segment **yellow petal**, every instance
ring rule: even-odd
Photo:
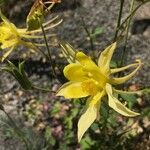
[[[4,23],[11,29],[14,34],[18,34],[17,31],[17,29],[14,24],[9,21],[2,13],[0,10],[0,16]],[[7,34],[9,34],[8,32]]]
[[[129,74],[123,77],[118,78],[114,78],[110,79],[110,83],[115,84],[121,84],[125,82],[131,78],[131,77],[135,75],[135,74],[141,66],[142,64],[140,60],[138,60],[138,64],[136,65],[138,65],[136,69]]]
[[[132,67],[134,67],[140,64],[138,63],[133,63],[135,64],[131,64],[120,68],[111,69],[111,74],[120,72],[121,71],[128,69]]]
[[[99,67],[92,61],[90,57],[86,56],[84,53],[80,52],[79,51],[76,55],[76,57],[77,61],[81,64],[84,70],[84,71],[88,73],[89,78],[91,78],[99,82],[99,86],[103,87],[107,80],[108,78],[106,73],[106,75],[102,73]]]
[[[65,76],[68,80],[75,81],[82,81],[86,79],[87,77],[86,76],[87,74],[84,70],[83,72],[83,68],[80,64],[72,63],[74,64],[70,64],[65,67],[63,71]]]
[[[119,113],[125,116],[132,117],[139,115],[141,114],[132,111],[126,107],[117,99],[112,95],[112,88],[110,84],[106,84],[106,91],[108,95],[108,102],[109,106]]]
[[[88,100],[86,106],[86,108],[83,114],[80,118],[78,124],[78,141],[80,142],[81,139],[84,134],[91,125],[95,120],[95,119],[99,119],[100,115],[99,111],[100,109],[101,99],[104,93],[103,94],[103,90],[101,93],[97,93],[95,96],[91,96]]]
[[[80,117],[78,124],[78,140],[80,143],[80,141],[82,137],[86,131],[91,125],[95,120],[97,116],[97,110],[95,106],[91,107],[87,108],[87,109],[84,114]]]
[[[89,95],[86,90],[83,90],[82,86],[82,82],[68,82],[61,86],[57,94],[55,95],[58,96],[64,96],[66,98],[80,98],[85,97]]]
[[[9,25],[10,24],[11,24],[9,20],[5,17],[1,11],[0,9],[0,16],[3,22],[4,22]]]
[[[104,72],[105,73],[109,71],[110,66],[110,62],[113,54],[117,44],[116,42],[112,44],[105,49],[101,54],[98,60],[98,65]]]
[[[98,69],[97,65],[93,62],[91,58],[86,55],[82,52],[77,52],[76,57],[77,61],[79,61],[79,62],[85,69],[89,70]]]
[[[92,106],[96,105],[100,100],[101,102],[101,98],[106,94],[104,90],[100,91],[102,92],[97,92],[97,94],[95,94],[95,95],[90,97],[88,100],[87,104],[88,106]]]
[[[16,46],[18,42],[15,38],[13,39],[11,39],[7,41],[5,39],[2,43],[1,48],[4,49]]]

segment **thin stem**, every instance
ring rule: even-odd
[[[84,29],[87,34],[88,37],[90,41],[91,50],[93,55],[94,60],[96,60],[96,55],[94,49],[94,45],[93,38],[92,38],[89,30],[88,29],[82,16],[81,15],[82,25]]]
[[[56,79],[58,79],[57,74],[55,70],[55,66],[52,60],[51,52],[48,44],[45,31],[43,26],[41,23],[41,28],[43,33],[44,39],[48,53],[49,62],[50,62],[52,69],[53,74]]]
[[[38,90],[46,92],[51,92],[56,93],[56,92],[51,90],[39,87],[35,86],[34,86],[31,88]]]
[[[119,32],[118,28],[120,27],[122,15],[123,10],[124,0],[120,0],[120,8],[118,18],[116,30],[115,34],[114,41],[115,42],[118,36],[118,32]]]
[[[127,23],[126,34],[125,38],[125,42],[123,50],[121,57],[121,60],[119,66],[122,66],[124,64],[124,60],[126,55],[126,50],[128,42],[129,29],[131,22],[133,14],[132,13],[134,6],[134,4],[135,0],[132,0],[130,6],[129,14],[132,14]]]
[[[124,25],[133,14],[134,16],[134,14],[140,7],[148,2],[150,2],[150,0],[147,0],[145,1],[140,4],[133,10],[131,14],[128,15],[126,19],[122,22],[120,26],[117,30],[121,30],[119,29],[123,28]]]

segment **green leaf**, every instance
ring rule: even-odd
[[[91,127],[92,130],[95,131],[98,129],[99,129],[99,127],[97,123],[93,123]]]
[[[95,141],[94,141],[88,136],[87,136],[81,140],[80,145],[82,150],[91,150],[91,148],[94,144],[95,146]]]
[[[46,127],[45,134],[44,136],[46,140],[49,144],[53,146],[53,144],[54,146],[56,142],[53,136],[52,135],[52,131],[50,127]]]
[[[127,94],[123,93],[119,95],[123,98],[123,99],[127,101],[129,108],[133,108],[132,107],[137,101],[136,102],[137,99],[135,95],[133,94]]]
[[[117,121],[116,116],[111,115],[108,119],[108,121],[110,124],[110,125],[114,127],[118,126],[118,125]]]
[[[98,35],[102,34],[104,31],[105,30],[101,27],[96,27],[94,31],[89,35],[92,37],[96,37]]]
[[[117,63],[118,62],[114,61],[111,60],[110,64],[110,68],[117,68]]]

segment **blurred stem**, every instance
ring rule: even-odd
[[[117,30],[119,31],[122,27],[123,29],[124,24],[128,21],[130,17],[134,15],[135,12],[143,5],[149,2],[150,2],[150,0],[146,0],[146,1],[140,3],[142,4],[140,4],[136,7],[135,8],[126,18],[121,24]],[[122,35],[123,32],[120,32],[122,33],[118,36]]]
[[[56,92],[51,90],[39,87],[35,86],[31,87],[36,90],[39,90],[45,92],[51,92],[56,93]]]
[[[125,38],[125,42],[123,50],[121,57],[121,60],[119,66],[122,66],[124,64],[124,60],[126,55],[126,50],[128,42],[129,30],[129,29],[133,15],[133,13],[132,13],[134,8],[134,4],[135,0],[131,0],[129,14],[131,14],[131,15],[127,22],[126,34]]]
[[[124,0],[120,0],[120,6],[118,18],[116,30],[114,39],[114,43],[117,39],[119,30],[117,29],[120,27],[122,15],[123,10]]]
[[[90,41],[90,46],[92,53],[94,61],[95,59],[96,61],[96,54],[94,50],[94,46],[93,37],[92,39],[91,34],[87,27],[83,17],[81,15],[82,25]]]
[[[48,59],[48,57],[45,52],[40,49],[40,48],[35,45],[33,45],[37,47],[36,48],[40,53],[41,51],[42,56],[43,54],[45,58]]]
[[[1,110],[4,112],[9,120],[13,125],[14,126],[14,130],[16,133],[21,139],[24,143],[26,147],[27,150],[31,150],[30,149],[28,145],[28,143],[32,144],[31,143],[29,139],[24,137],[24,134],[16,124],[10,116],[5,110],[6,109]]]
[[[59,77],[58,79],[57,74],[55,70],[55,66],[52,60],[52,57],[50,49],[48,45],[46,34],[43,26],[41,22],[40,21],[41,20],[39,20],[43,34],[44,38],[44,39],[48,53],[49,62],[50,62],[52,69],[53,74],[55,78],[59,80]]]

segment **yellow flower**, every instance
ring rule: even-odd
[[[66,78],[71,81],[64,84],[59,90],[57,94],[57,96],[63,96],[66,98],[80,98],[89,96],[87,100],[86,106],[84,112],[80,118],[78,124],[78,141],[80,141],[83,135],[95,120],[99,118],[99,112],[102,99],[105,95],[108,95],[108,105],[116,111],[121,114],[125,116],[132,117],[140,114],[130,110],[121,103],[117,98],[113,96],[113,92],[116,90],[111,86],[114,85],[121,84],[125,82],[135,74],[141,65],[141,63],[139,59],[138,62],[137,62],[124,67],[114,69],[110,69],[110,62],[114,51],[116,47],[116,43],[113,43],[113,44],[107,47],[101,54],[98,60],[98,66],[92,61],[90,57],[86,56],[83,52],[77,52],[76,55],[76,62],[68,65],[64,68],[64,74]],[[115,73],[131,68],[132,67],[136,67],[131,73],[123,77],[113,77],[112,75]]]
[[[1,61],[4,61],[5,58],[9,56],[9,54],[17,47],[15,46],[21,45],[25,46],[33,50],[36,50],[36,46],[43,46],[43,44],[34,43],[29,42],[29,39],[32,39],[43,38],[43,36],[37,35],[32,35],[30,34],[40,33],[41,31],[41,29],[39,29],[31,31],[27,31],[27,29],[25,28],[18,28],[12,23],[3,15],[1,11],[0,12],[0,16],[2,20],[1,24],[0,25],[0,43],[1,49],[9,49],[3,55],[1,59]],[[59,17],[56,17],[51,20],[50,20],[44,24],[43,25],[45,30],[47,30],[54,27],[60,23],[61,23],[62,20],[61,20],[57,23],[47,27],[47,25],[48,25],[58,18]]]

